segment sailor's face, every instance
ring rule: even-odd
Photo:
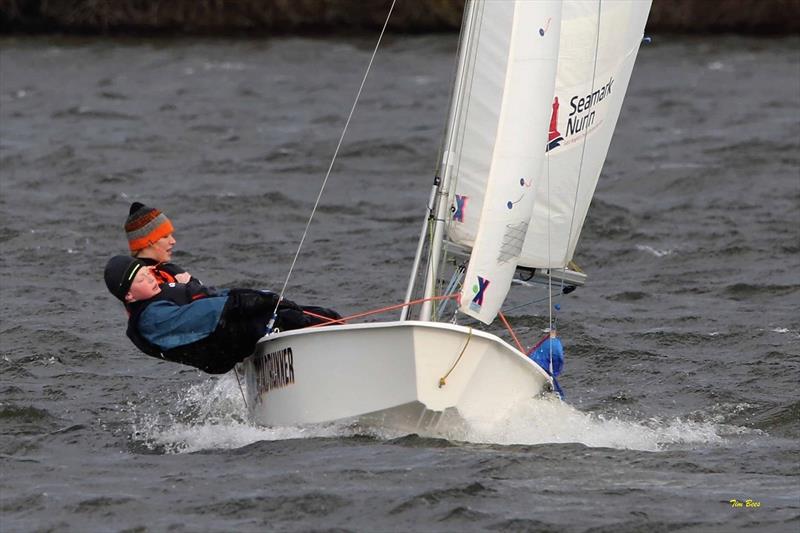
[[[172,234],[171,234],[161,238],[139,252],[138,256],[154,259],[160,263],[169,262],[171,259],[172,251],[176,241]]]
[[[137,272],[125,299],[129,302],[140,301],[148,299],[158,294],[161,290],[153,273],[153,267],[143,267]]]

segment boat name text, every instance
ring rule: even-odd
[[[258,394],[264,394],[274,389],[281,388],[294,383],[294,373],[292,348],[290,347],[268,353],[258,355],[254,360],[254,367]]]

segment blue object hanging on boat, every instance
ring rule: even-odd
[[[555,390],[563,400],[564,396],[563,391],[555,378],[562,372],[564,363],[564,355],[563,348],[560,337],[550,337],[548,336],[536,345],[528,355],[536,363],[552,377]]]

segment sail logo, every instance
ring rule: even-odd
[[[473,291],[477,293],[472,300],[470,304],[470,309],[474,311],[479,312],[483,304],[485,293],[490,284],[490,280],[484,278],[480,276],[476,276],[478,281],[477,285],[473,286]]]
[[[547,152],[557,147],[565,140],[558,130],[557,124],[558,122],[558,114],[559,104],[558,97],[555,95],[553,104],[548,137],[548,144],[546,150]]]
[[[456,204],[451,208],[453,212],[453,220],[459,222],[464,222],[465,213],[468,197],[461,195],[455,195]]]
[[[566,137],[587,129],[594,123],[596,113],[594,107],[611,94],[614,81],[612,76],[607,84],[587,95],[582,97],[575,95],[570,100],[570,106],[572,110],[569,115],[566,130]]]
[[[558,127],[558,112],[560,106],[558,96],[554,96],[546,151],[549,151],[569,141],[570,137],[578,133],[588,131],[591,127],[599,124],[596,120],[596,106],[612,93],[614,78],[610,77],[608,82],[597,90],[585,95],[573,95],[569,101],[571,111],[568,116],[563,136]]]

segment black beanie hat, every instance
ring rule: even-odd
[[[141,267],[146,266],[144,262],[134,257],[119,255],[111,258],[106,265],[104,273],[104,278],[108,289],[115,297],[124,302],[125,296],[128,292],[135,276]]]
[[[133,202],[130,207],[129,212],[129,216],[130,216],[134,215],[137,211],[144,207],[146,207],[143,203],[139,202]]]

